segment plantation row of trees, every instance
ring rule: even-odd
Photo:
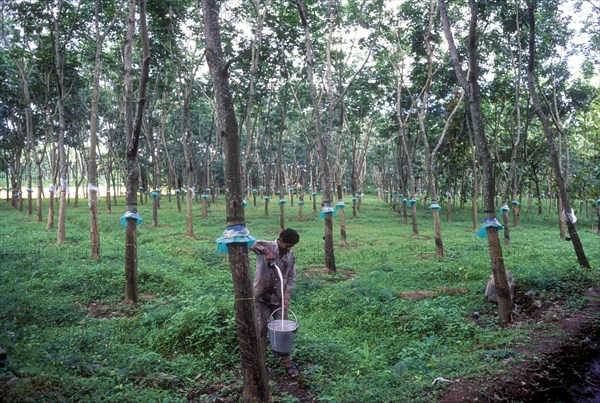
[[[433,196],[447,191],[471,194],[480,192],[481,164],[464,93],[452,69],[437,2],[307,2],[305,18],[293,3],[245,2],[231,1],[220,4],[224,47],[241,140],[241,165],[244,188],[263,188],[267,191],[321,188],[323,175],[357,193],[369,182],[375,187],[414,193],[419,181]],[[2,168],[16,189],[41,185],[41,178],[58,186],[60,176],[78,185],[86,182],[109,187],[125,174],[123,45],[126,33],[124,8],[117,1],[85,1],[5,4],[2,14]],[[139,150],[140,182],[145,189],[222,186],[224,182],[222,140],[217,134],[214,94],[207,70],[199,4],[192,2],[165,3],[148,5],[151,61],[148,93]],[[555,190],[547,144],[527,89],[526,70],[528,59],[528,5],[521,1],[481,3],[478,9],[478,61],[484,127],[498,193],[510,201],[530,192],[537,195]],[[538,60],[534,73],[543,110],[552,122],[563,173],[574,196],[596,197],[598,160],[597,35],[597,4],[577,0],[564,7],[557,1],[545,1],[537,7],[538,22],[535,47]],[[461,4],[449,4],[449,19],[454,28],[459,59],[466,54],[467,21]],[[581,33],[568,28],[578,9],[590,20],[580,28],[592,37],[582,45],[572,40]],[[320,136],[315,136],[314,125],[319,124],[328,158],[326,173],[318,156]],[[311,66],[306,65],[305,22],[310,25]],[[573,54],[584,57],[577,73],[568,62]],[[98,168],[97,175],[89,175],[91,157]],[[307,66],[312,70],[314,93],[312,98]]]
[[[384,1],[235,1],[121,2],[112,0],[58,1],[13,3],[2,5],[0,131],[1,169],[14,193],[37,186],[39,198],[47,181],[52,198],[47,227],[54,228],[54,191],[59,193],[57,245],[65,239],[64,213],[68,183],[89,188],[92,259],[100,259],[96,196],[102,182],[108,198],[122,179],[126,189],[126,301],[136,303],[136,246],[137,196],[140,187],[153,192],[224,187],[227,197],[227,228],[245,228],[242,198],[258,187],[266,194],[322,191],[325,265],[330,272],[336,271],[333,241],[332,206],[342,195],[342,185],[353,195],[365,190],[366,184],[405,196],[410,209],[414,236],[418,236],[416,197],[420,185],[431,202],[438,258],[444,256],[438,205],[441,195],[471,194],[475,223],[478,197],[482,198],[493,273],[498,291],[499,316],[509,322],[512,309],[498,232],[495,198],[499,193],[518,218],[518,201],[526,194],[556,193],[579,264],[590,268],[570,211],[572,197],[597,200],[600,186],[600,100],[598,96],[599,6],[594,0],[502,1]],[[263,401],[268,394],[264,373],[253,365],[252,303],[236,303],[236,315],[245,370],[245,398]],[[228,243],[237,300],[249,300],[248,257],[244,242]],[[193,192],[186,192],[187,236],[194,236],[192,214]],[[577,55],[580,64],[573,70],[572,60]],[[155,221],[159,199],[154,198]],[[32,214],[31,191],[27,211]]]

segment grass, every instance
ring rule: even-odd
[[[195,205],[194,239],[185,237],[185,215],[177,212],[176,204],[163,199],[157,229],[151,226],[151,203],[140,207],[144,222],[138,229],[138,268],[140,301],[135,307],[122,304],[124,289],[124,233],[119,220],[124,201],[113,207],[113,214],[99,212],[102,259],[98,262],[90,261],[89,212],[85,206],[67,209],[66,242],[55,246],[56,232],[5,202],[0,202],[0,345],[9,357],[0,364],[0,399],[7,401],[196,401],[239,400],[241,387],[239,356],[233,308],[233,291],[227,259],[214,253],[215,241],[225,227],[223,196],[210,207],[209,219],[202,219],[201,203]],[[499,326],[494,304],[486,302],[483,293],[491,272],[487,241],[473,236],[469,210],[453,209],[453,222],[442,222],[446,258],[436,260],[431,213],[419,207],[419,237],[413,240],[411,227],[403,224],[401,217],[375,196],[367,196],[356,219],[346,207],[348,247],[336,247],[337,275],[317,275],[316,267],[323,267],[323,223],[307,202],[303,221],[298,221],[297,206],[286,205],[286,225],[298,229],[302,241],[295,247],[298,269],[298,283],[292,299],[292,309],[298,316],[300,327],[293,351],[310,391],[322,401],[433,401],[444,388],[444,383],[431,384],[437,376],[449,379],[479,377],[508,370],[522,356],[516,351],[542,331],[557,331],[552,325],[526,321],[506,327]],[[541,298],[561,301],[567,311],[582,308],[580,291],[598,284],[600,257],[599,239],[590,217],[578,216],[578,230],[593,270],[579,268],[571,243],[560,240],[554,215],[528,214],[523,207],[519,227],[511,229],[511,246],[503,249],[506,268],[514,273],[519,294],[533,289]],[[279,211],[275,205],[267,218],[261,205],[255,208],[250,204],[246,211],[247,226],[256,238],[275,239],[279,226]],[[437,291],[436,296],[420,299],[399,298],[401,292]],[[274,400],[293,401],[293,396],[276,395]],[[339,219],[335,217],[335,240],[339,241]],[[268,365],[279,370],[277,361],[270,355]],[[442,292],[448,288],[464,290],[459,293]],[[472,312],[480,312],[479,320],[471,319]]]

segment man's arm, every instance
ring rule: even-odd
[[[271,251],[264,245],[262,241],[256,241],[249,249],[258,255],[262,255],[266,257],[268,261],[274,260],[276,258],[275,257]]]

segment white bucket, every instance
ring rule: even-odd
[[[297,322],[296,316],[293,312],[289,311],[293,315],[295,320],[281,319],[272,320],[273,315],[276,311],[271,314],[268,324],[267,322],[269,341],[270,339],[271,348],[275,354],[282,355],[289,355],[292,349],[294,340],[299,326]]]

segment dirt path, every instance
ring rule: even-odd
[[[291,378],[281,372],[277,372],[272,374],[271,375],[271,379],[275,382],[277,386],[276,390],[272,390],[273,397],[277,398],[289,396],[293,397],[300,402],[315,402],[317,401],[316,397],[312,395],[308,387],[304,382],[302,374],[301,374],[296,378]]]
[[[544,322],[556,324],[564,333],[550,331],[546,333],[540,332],[539,337],[517,351],[527,358],[512,369],[511,373],[490,377],[482,373],[482,379],[462,380],[452,383],[443,393],[438,402],[443,403],[468,402],[559,402],[596,403],[600,401],[600,290],[589,289],[582,297],[587,300],[586,308],[571,315],[565,316],[558,315],[554,321],[540,320]],[[548,317],[553,315],[552,309],[558,310],[563,307],[551,306],[540,313],[540,317]]]

